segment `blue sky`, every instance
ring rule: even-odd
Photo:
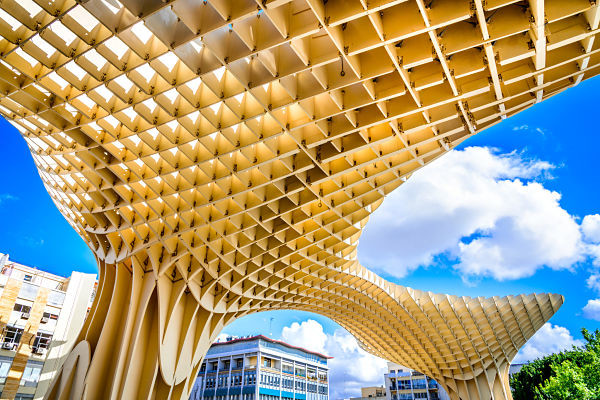
[[[368,255],[376,248],[375,242],[386,229],[404,229],[402,218],[393,225],[375,228],[371,226],[377,219],[377,211],[367,226],[359,247],[359,259],[395,283],[431,291],[476,296],[483,296],[540,292],[556,292],[565,295],[566,302],[551,321],[549,336],[539,339],[531,354],[552,350],[558,336],[564,340],[564,345],[578,343],[580,327],[600,329],[600,302],[587,304],[600,296],[600,278],[593,286],[587,282],[599,271],[594,254],[600,255],[600,248],[594,240],[583,239],[581,223],[584,217],[600,213],[598,131],[597,108],[600,90],[600,79],[592,79],[534,106],[475,136],[457,148],[456,163],[465,163],[461,173],[481,173],[466,160],[474,155],[497,165],[512,166],[513,170],[483,177],[481,182],[499,190],[500,199],[493,190],[485,195],[501,204],[512,204],[511,193],[518,193],[527,212],[523,219],[538,219],[526,227],[544,226],[539,231],[529,230],[522,247],[518,236],[526,228],[513,226],[520,224],[520,214],[509,209],[482,217],[473,213],[491,213],[483,206],[469,214],[474,220],[475,231],[456,231],[455,243],[440,243],[435,248],[424,242],[416,245],[423,247],[423,254],[389,255],[377,261]],[[73,270],[96,272],[95,262],[89,249],[60,215],[42,185],[24,141],[8,122],[0,120],[4,140],[0,150],[3,166],[0,170],[0,216],[4,229],[0,230],[0,252],[8,253],[13,260],[64,275]],[[270,324],[273,336],[302,344],[302,330],[310,319],[323,329],[315,334],[331,339],[343,335],[336,324],[323,317],[301,312],[273,312],[247,317],[226,328],[227,334],[242,335],[267,332]],[[460,214],[434,212],[405,221],[421,229],[424,236],[457,227],[447,221],[460,221]],[[396,192],[417,190],[419,184],[432,189],[428,193],[434,203],[436,186],[435,165],[431,165],[431,174],[420,181],[420,173],[414,174],[415,186],[400,187],[387,201],[391,210],[400,213],[409,211],[402,202],[402,192],[394,199]],[[503,261],[512,256],[513,270],[496,265],[482,266],[469,245],[478,242],[504,253]],[[557,248],[572,243],[571,247],[558,254],[550,254]],[[551,193],[559,194],[561,199],[551,202]],[[528,241],[545,236],[543,244]],[[332,346],[323,345],[322,350],[336,351]],[[544,206],[553,214],[546,220]],[[491,226],[476,224],[491,219]],[[561,238],[554,246],[552,239]]]

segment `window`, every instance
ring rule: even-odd
[[[30,313],[31,307],[26,305],[18,304],[20,303],[15,303],[13,310],[19,312],[26,313]]]
[[[41,321],[41,323],[46,323],[50,320],[56,320],[58,319],[58,315],[57,314],[53,314],[48,312],[44,312]]]
[[[293,366],[288,364],[283,364],[282,367],[282,372],[284,373],[293,374]]]
[[[244,385],[252,385],[256,384],[256,374],[254,373],[246,373],[245,376],[245,381]]]
[[[404,390],[411,389],[411,384],[410,380],[398,380],[398,389],[400,390]]]
[[[231,379],[232,383],[232,386],[241,386],[242,382],[242,378],[241,374],[234,374],[236,375],[232,375]]]
[[[270,368],[272,364],[272,360],[268,358],[264,357],[263,358],[263,366],[266,367]]]
[[[54,290],[51,290],[48,296],[48,305],[55,306],[59,307],[63,305],[66,296],[65,292],[58,291]]]
[[[0,360],[0,384],[4,384],[9,371],[10,367],[12,363],[12,358],[8,358]]]
[[[215,387],[215,383],[216,381],[214,377],[208,377],[206,380],[206,388],[210,389]]]
[[[32,275],[27,275],[27,273],[24,277],[24,281],[29,282],[33,281],[32,280]]]
[[[21,338],[24,329],[11,326],[7,326],[5,330],[2,346],[2,348],[9,350],[14,350],[18,344]]]
[[[228,380],[229,380],[227,375],[220,375],[218,379],[218,387],[227,387],[228,385]]]
[[[305,383],[302,381],[298,381],[298,379],[295,383],[295,389],[299,391],[305,391]]]
[[[43,364],[32,363],[28,362],[26,366],[21,380],[20,385],[24,386],[33,387],[37,386],[40,376]]]
[[[273,386],[277,386],[278,388],[280,380],[279,376],[271,373],[262,372],[260,376],[261,376],[261,383],[262,385]]]
[[[52,337],[52,334],[38,332],[36,335],[33,345],[33,352],[37,354],[41,354],[46,350],[49,348]]]
[[[242,368],[243,366],[243,359],[238,359],[234,361],[236,362],[236,368]]]
[[[415,379],[417,380],[413,380],[413,388],[416,389],[425,389],[426,387],[426,380],[424,379]]]

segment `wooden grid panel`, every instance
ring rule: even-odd
[[[351,331],[368,351],[432,375],[455,397],[482,399],[489,395],[509,397],[506,367],[517,351],[563,302],[561,296],[536,295],[495,299],[471,299],[425,293],[387,283],[357,263],[355,246],[371,212],[415,171],[474,134],[599,72],[598,7],[586,0],[489,1],[424,0],[274,0],[147,1],[125,0],[52,1],[4,0],[0,7],[0,113],[12,122],[27,140],[45,185],[61,212],[92,248],[107,276],[104,301],[81,340],[91,345],[91,371],[106,369],[96,347],[104,336],[109,349],[117,338],[103,325],[125,290],[135,299],[142,289],[121,284],[139,273],[153,277],[152,293],[169,292],[158,303],[170,310],[157,323],[164,335],[160,342],[176,343],[171,357],[158,350],[154,390],[185,395],[202,349],[168,333],[171,325],[187,320],[186,307],[199,307],[223,322],[264,309],[304,309],[328,315]],[[123,376],[104,386],[104,371],[86,382],[89,399],[140,388]],[[116,329],[125,329],[143,316],[150,301],[139,309],[115,309]],[[221,324],[214,324],[197,339],[206,342]]]

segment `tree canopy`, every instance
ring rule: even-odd
[[[581,347],[574,347],[570,350],[552,354],[534,361],[526,365],[517,373],[512,376],[510,381],[514,400],[561,400],[566,399],[593,400],[600,400],[600,330],[591,333],[584,328],[582,333],[586,343]]]

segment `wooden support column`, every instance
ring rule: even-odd
[[[167,2],[130,0],[112,4],[100,2],[53,2],[25,12],[20,7],[4,7],[6,22],[0,25],[0,115],[10,120],[27,142],[46,187],[60,211],[94,251],[101,271],[97,298],[76,345],[48,394],[47,399],[186,398],[199,363],[214,337],[227,323],[250,313],[271,309],[312,311],[334,319],[354,335],[365,350],[432,376],[456,398],[478,400],[510,398],[504,369],[527,340],[559,309],[563,298],[556,294],[476,299],[423,292],[389,283],[356,262],[358,241],[371,213],[415,172],[475,134],[600,71],[596,39],[600,15],[589,1],[426,1],[220,0]]]

